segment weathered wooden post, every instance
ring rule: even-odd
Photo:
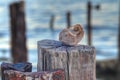
[[[64,80],[64,71],[62,70],[46,71],[42,72],[43,71],[39,72],[23,72],[11,70],[7,70],[5,71],[4,72],[5,76],[5,80]]]
[[[50,21],[50,28],[52,32],[54,29],[54,23],[55,17],[56,16],[52,15]]]
[[[119,11],[118,24],[118,61],[120,65],[120,0],[119,1],[119,8],[118,6]]]
[[[119,14],[118,17],[119,15],[118,20],[118,55],[117,68],[117,73],[118,71],[117,76],[117,80],[119,80],[120,78],[120,0],[119,1],[119,5],[118,9],[119,13],[118,11]]]
[[[87,31],[88,41],[88,45],[91,45],[92,43],[92,39],[91,41],[92,37],[91,39],[92,34],[91,31],[92,31],[91,20],[91,10],[92,6],[90,1],[88,1],[87,8],[87,29],[88,33]]]
[[[24,1],[19,1],[21,2],[18,2],[10,4],[10,12],[11,26],[11,50],[13,61],[14,63],[21,62],[26,62],[27,60],[27,55],[26,40],[26,36],[25,31],[26,33],[25,18],[24,5]]]
[[[65,70],[65,80],[96,80],[96,72],[95,67],[96,69],[95,53],[95,48],[91,46],[81,45],[75,46],[69,47],[71,46],[63,46],[61,42],[52,40],[43,40],[38,42],[38,71],[54,70],[55,69],[61,68]]]
[[[101,9],[100,8],[100,5],[97,5],[93,6],[90,0],[88,0],[87,7],[87,33],[88,39],[87,37],[88,41],[88,45],[92,45],[92,28],[91,19],[92,17],[91,18],[92,13],[91,13],[93,8],[97,10]]]
[[[68,29],[71,25],[71,14],[69,10],[66,15],[67,17],[66,16],[67,20],[67,27]]]
[[[4,61],[1,65],[1,78],[2,80],[6,80],[5,77],[4,71],[7,70],[14,70],[24,72],[31,72],[32,70],[32,64],[28,62],[22,63],[10,64],[12,63],[4,63]]]

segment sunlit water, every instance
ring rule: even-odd
[[[86,7],[87,1],[83,0],[26,0],[25,7],[26,14],[27,32],[26,31],[27,39],[27,44],[28,50],[29,62],[32,62],[35,67],[33,68],[36,68],[37,62],[37,41],[44,39],[53,39],[58,40],[58,34],[61,30],[62,29],[66,27],[66,17],[65,15],[67,11],[71,11],[72,15],[72,24],[80,23],[83,25],[85,33],[84,39],[82,40],[81,44],[87,44],[86,27]],[[94,6],[98,4],[102,5],[101,6],[101,8],[99,11],[94,9],[92,11],[92,23],[93,27],[92,38],[93,38],[92,45],[94,45],[96,49],[96,59],[99,60],[115,58],[117,58],[117,42],[118,16],[118,0],[92,0]],[[9,4],[15,1],[19,1],[17,0],[1,0],[0,3],[0,57],[4,56],[6,57],[10,57],[10,28],[9,21],[10,23],[9,14]],[[53,13],[55,16],[55,21],[54,25],[55,29],[53,32],[49,29],[49,24],[50,18]],[[5,55],[2,54],[2,50],[7,50]]]

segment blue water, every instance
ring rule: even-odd
[[[84,38],[80,44],[84,44],[87,45],[86,25],[86,14],[87,10],[86,8],[87,0],[26,0],[25,7],[26,17],[27,33],[26,31],[27,40],[27,44],[29,57],[29,61],[30,63],[31,61],[36,68],[37,62],[37,41],[44,39],[53,39],[58,40],[58,34],[61,30],[62,29],[66,27],[66,17],[65,15],[67,11],[71,11],[72,15],[72,24],[80,23],[83,27],[85,32],[85,34]],[[91,0],[94,6],[98,4],[102,5],[101,6],[101,8],[99,11],[94,9],[92,11],[92,20],[93,31],[92,33],[93,37],[92,45],[96,47],[96,54],[97,52],[96,59],[98,60],[102,60],[106,59],[117,58],[117,47],[118,21],[118,0]],[[9,4],[16,1],[20,1],[18,0],[1,0],[0,5],[0,56],[10,57],[10,28],[9,21],[10,23],[9,14]],[[52,14],[56,15],[55,16],[55,24],[54,22],[55,29],[52,33],[50,29],[49,28],[49,21]],[[5,51],[6,49],[6,53],[4,56],[2,53],[3,48]]]

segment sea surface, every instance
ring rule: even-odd
[[[66,12],[69,11],[70,11],[72,15],[71,18],[72,25],[79,23],[83,26],[85,34],[84,38],[83,39],[80,43],[81,44],[87,45],[87,37],[86,33],[87,33],[86,29],[87,19],[86,21],[87,15],[87,0],[25,0],[25,4],[26,22],[27,29],[26,34],[27,38],[28,56],[28,61],[33,63],[34,67],[34,70],[36,70],[37,60],[37,41],[39,41],[45,39],[51,39],[58,40],[58,35],[61,30],[66,27]],[[118,54],[117,46],[118,26],[118,0],[91,0],[93,6],[92,15],[92,45],[95,46],[96,50],[96,59],[99,60],[112,59],[116,59]],[[9,4],[19,1],[20,0],[0,0],[0,57],[4,57],[11,58],[10,51],[10,27],[9,8]],[[51,30],[49,25],[50,19],[53,14],[55,16],[54,29],[53,31]],[[97,10],[94,7],[99,4],[101,9]]]

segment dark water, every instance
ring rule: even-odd
[[[85,32],[85,34],[84,38],[80,44],[87,44],[86,25],[86,5],[87,0],[26,0],[25,7],[26,12],[27,32],[26,31],[27,39],[27,43],[29,54],[29,61],[32,62],[35,67],[36,67],[37,63],[37,41],[44,39],[53,39],[58,40],[58,34],[60,31],[62,29],[66,27],[66,17],[65,15],[67,11],[71,11],[72,15],[72,24],[80,23],[83,27]],[[94,9],[93,11],[92,9],[92,20],[93,30],[92,35],[93,40],[92,44],[96,47],[97,53],[97,60],[101,60],[115,58],[117,57],[117,42],[118,16],[118,0],[90,0],[93,2],[93,6],[97,5],[95,4],[99,4],[101,5],[101,9],[98,11]],[[17,0],[1,0],[0,5],[0,52],[0,56],[4,56],[9,57],[10,55],[10,30],[9,21],[10,23],[9,14],[9,4],[15,1],[19,1]],[[55,21],[54,25],[55,29],[52,33],[50,29],[49,28],[49,22],[51,15],[55,14]],[[7,50],[7,51],[5,55],[2,55],[2,50]]]

